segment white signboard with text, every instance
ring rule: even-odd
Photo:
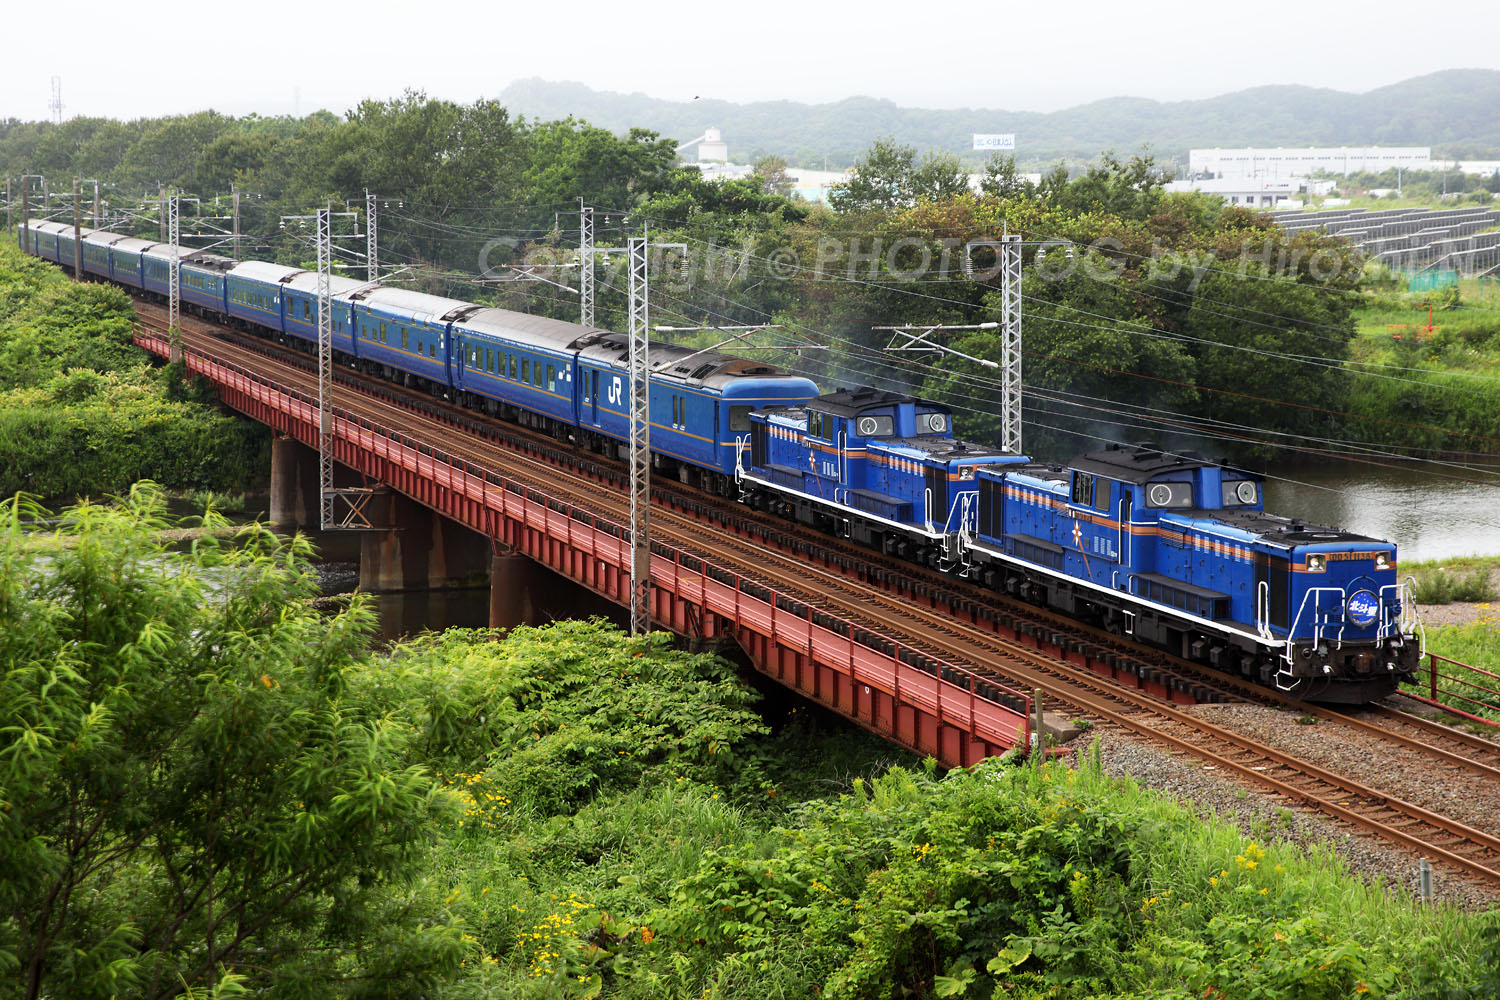
[[[1015,134],[973,134],[973,150],[992,150],[1013,151],[1015,147]]]

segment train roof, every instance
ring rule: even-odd
[[[184,258],[184,266],[223,273],[229,272],[241,263],[237,260],[204,250],[195,253],[189,257]]]
[[[364,290],[352,293],[349,297],[355,301],[364,305],[383,308],[415,317],[425,317],[442,322],[454,321],[472,314],[484,308],[476,304],[433,295],[410,289],[377,285]]]
[[[852,417],[874,406],[925,402],[912,395],[863,386],[841,389],[821,396],[806,404],[809,409],[842,417]]]
[[[1383,540],[1334,527],[1308,522],[1302,519],[1253,510],[1228,508],[1211,510],[1189,509],[1162,510],[1161,519],[1167,522],[1175,519],[1216,522],[1247,533],[1269,543],[1280,545],[1296,545],[1347,542],[1379,544],[1390,544]]]
[[[1170,453],[1144,446],[1116,446],[1085,454],[1068,463],[1069,467],[1081,471],[1101,475],[1124,482],[1139,484],[1151,481],[1167,473],[1207,467],[1220,467],[1220,463],[1213,462],[1194,452]],[[1222,466],[1227,470],[1246,476],[1254,475],[1243,470]]]
[[[557,319],[493,307],[485,307],[460,321],[463,330],[484,334],[488,334],[558,350],[574,350],[604,335],[604,331]]]
[[[114,244],[111,248],[112,250],[138,254],[153,245],[153,241],[133,237],[129,237]]]
[[[232,277],[274,284],[280,284],[289,281],[298,274],[303,273],[305,269],[263,261],[244,261],[231,269],[229,273]]]
[[[173,246],[169,243],[152,242],[148,241],[149,245],[141,250],[142,255],[171,261],[173,254]],[[195,259],[202,255],[208,255],[206,251],[180,245],[177,248],[177,258],[184,263]]]
[[[26,220],[25,226],[32,232],[54,234],[72,230],[72,226],[52,221],[36,220]]]
[[[649,359],[652,377],[679,379],[684,383],[718,389],[737,379],[751,377],[777,378],[800,377],[780,367],[754,360],[709,350],[702,350],[665,343],[657,343],[650,346]],[[601,332],[600,340],[581,348],[580,357],[621,367],[628,365],[629,339],[625,335],[609,332]]]
[[[943,461],[983,458],[1015,457],[1013,453],[978,443],[940,436],[921,436],[909,438],[870,438],[865,446],[873,450],[901,449],[926,458]],[[1007,464],[1004,468],[1011,469],[1014,465]]]
[[[83,243],[101,246],[111,246],[128,238],[126,235],[103,230],[81,230],[81,237]],[[66,227],[69,231],[72,227]]]
[[[319,277],[316,272],[304,271],[284,282],[289,289],[314,294],[318,293]],[[330,275],[330,288],[331,296],[336,297],[346,294],[366,283],[355,279],[340,275]]]

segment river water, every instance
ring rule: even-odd
[[[1331,461],[1315,465],[1273,466],[1268,472],[1285,479],[1267,479],[1266,510],[1330,525],[1397,542],[1399,557],[1405,561],[1419,561],[1467,555],[1500,555],[1500,485],[1484,485],[1449,477],[1500,480],[1500,476],[1420,463],[1394,468]]]

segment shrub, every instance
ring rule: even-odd
[[[1484,602],[1494,600],[1497,595],[1497,589],[1492,580],[1489,568],[1482,566],[1466,569],[1437,567],[1431,570],[1423,570],[1413,575],[1415,584],[1414,595],[1418,604],[1446,604],[1456,602]]]

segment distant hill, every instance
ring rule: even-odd
[[[924,149],[943,149],[978,160],[969,150],[972,132],[1016,132],[1019,159],[1023,164],[1092,157],[1109,148],[1126,155],[1148,144],[1159,159],[1185,161],[1188,148],[1222,146],[1370,145],[1431,145],[1437,155],[1471,158],[1495,157],[1500,149],[1500,70],[1461,69],[1438,72],[1360,94],[1293,85],[1259,87],[1202,100],[1163,102],[1123,96],[1050,113],[976,109],[924,109],[899,107],[891,101],[860,97],[819,105],[782,101],[741,104],[715,100],[680,102],[593,90],[579,83],[525,79],[507,86],[500,99],[515,112],[543,120],[574,116],[616,132],[639,125],[685,142],[712,126],[723,128],[733,159],[742,162],[759,154],[776,153],[803,165],[846,166],[882,134]]]

